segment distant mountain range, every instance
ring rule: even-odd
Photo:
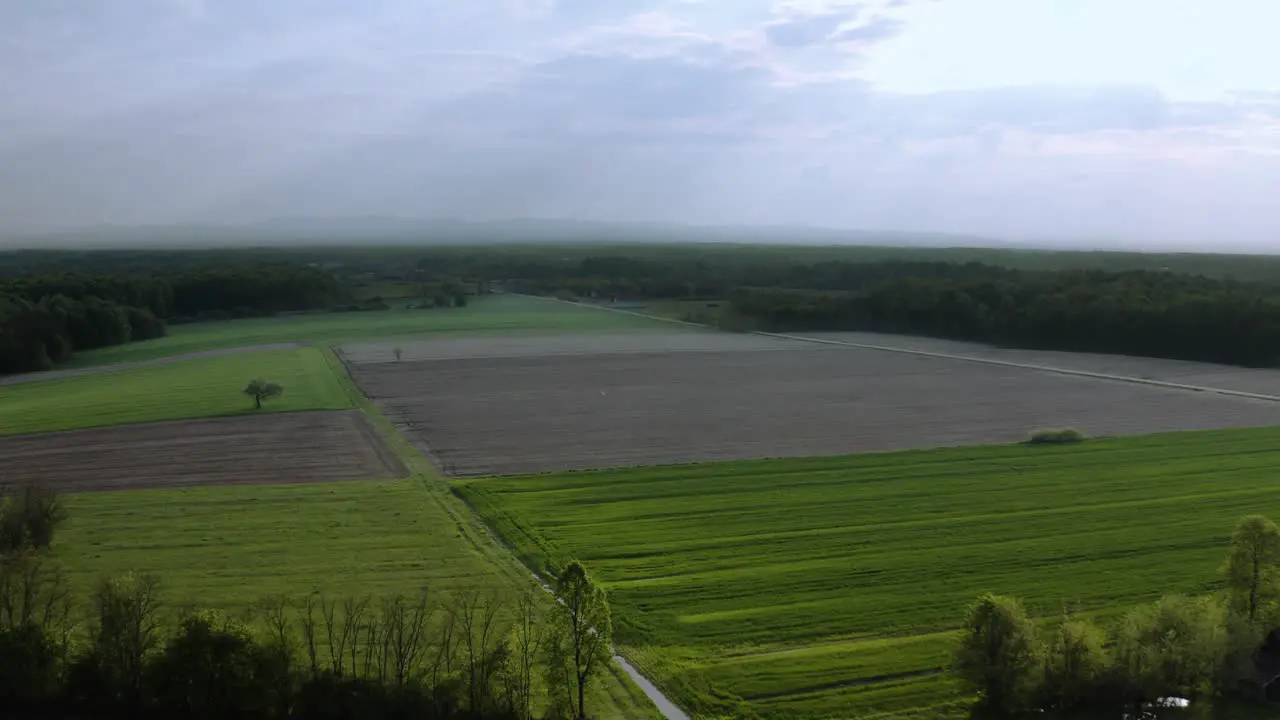
[[[531,243],[576,242],[677,242],[833,244],[935,247],[973,247],[1047,249],[1064,244],[1016,242],[983,237],[950,234],[855,230],[799,226],[709,226],[656,223],[601,222],[545,219],[515,219],[484,221],[383,217],[348,217],[326,218],[300,217],[239,224],[144,225],[140,226],[106,225],[40,234],[11,235],[0,238],[0,249],[19,249],[154,247],[204,247],[297,244],[348,244],[362,242],[385,244]]]

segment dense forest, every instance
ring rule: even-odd
[[[346,297],[343,286],[332,274],[306,267],[284,264],[182,268],[146,274],[89,274],[55,273],[19,276],[0,281],[0,374],[46,370],[71,358],[71,353],[164,336],[170,323],[252,316],[328,307]]]
[[[0,372],[43,369],[65,360],[74,351],[157,336],[168,323],[331,307],[389,282],[434,289],[434,296],[461,295],[466,287],[597,300],[721,300],[720,320],[733,329],[794,330],[865,330],[934,336],[1020,347],[1129,354],[1262,366],[1280,364],[1280,275],[1271,259],[1224,256],[1058,253],[1000,250],[698,245],[655,245],[308,247],[211,250],[28,251],[0,254],[0,357]]]
[[[723,320],[732,327],[775,331],[858,330],[933,336],[1017,347],[1139,355],[1256,366],[1280,365],[1280,285],[1165,271],[1084,269],[1026,270],[969,262],[890,260],[855,262],[827,259],[812,263],[748,262],[712,263],[703,258],[662,259],[608,255],[542,259],[496,256],[457,258],[451,270],[500,278],[507,290],[605,300],[630,299],[729,300]]]
[[[756,328],[770,330],[856,330],[908,334],[976,341],[1014,347],[1123,354],[1193,360],[1250,366],[1274,366],[1280,363],[1280,289],[1168,273],[1060,271],[1043,273],[993,272],[989,277],[967,276],[962,271],[951,277],[908,275],[885,280],[868,289],[838,292],[768,289],[739,289],[730,294],[732,311]]]

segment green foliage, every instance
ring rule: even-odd
[[[201,611],[189,615],[180,622],[178,631],[147,666],[147,683],[156,710],[165,716],[212,720],[220,718],[269,718],[282,703],[288,703],[287,693],[282,698],[279,691],[290,687],[287,673],[279,673],[269,650],[256,644],[247,627],[229,620],[215,612]]]
[[[1018,445],[569,473],[459,481],[453,485],[535,569],[580,557],[609,591],[617,641],[629,656],[642,648],[658,681],[690,708],[733,714],[727,697],[751,698],[756,710],[797,718],[928,712],[963,700],[957,683],[939,670],[949,663],[958,624],[955,611],[989,588],[1023,600],[1032,615],[1054,617],[1065,602],[1103,623],[1162,592],[1202,593],[1226,554],[1222,535],[1242,516],[1280,503],[1273,478],[1280,461],[1280,429],[1266,428],[1095,440],[1071,447]]]
[[[986,709],[999,713],[1012,714],[1029,709],[1036,693],[1040,662],[1040,650],[1033,625],[1019,601],[987,593],[983,595],[970,607],[962,632],[962,638],[956,659],[955,672],[980,699]]]
[[[341,369],[326,350],[304,348],[292,350],[266,351],[195,359],[106,373],[63,378],[0,387],[0,435],[241,414],[251,411],[237,391],[245,377],[261,371],[289,387],[289,393],[270,405],[273,411],[346,409],[352,405],[339,380]]]
[[[555,586],[555,593],[559,602],[553,607],[553,619],[548,656],[553,688],[559,687],[562,678],[569,678],[567,692],[552,692],[557,696],[564,694],[568,696],[573,716],[580,719],[587,717],[586,699],[588,687],[598,679],[602,668],[610,662],[612,650],[612,622],[606,593],[594,581],[581,563],[575,560],[568,563],[558,576]]]
[[[1047,639],[1044,650],[1044,668],[1043,685],[1040,700],[1043,705],[1060,712],[1072,712],[1082,709],[1106,694],[1105,685],[1110,662],[1106,646],[1107,638],[1105,632],[1086,618],[1064,616]]]
[[[1079,430],[1069,428],[1063,429],[1044,429],[1035,431],[1029,436],[1027,443],[1033,445],[1054,445],[1075,444],[1083,442],[1085,437]]]
[[[1263,515],[1251,515],[1241,519],[1232,537],[1230,553],[1223,567],[1225,578],[1233,609],[1245,615],[1251,623],[1259,619],[1259,612],[1274,605],[1280,594],[1280,528]]]
[[[67,518],[59,495],[55,490],[34,485],[26,485],[0,495],[0,555],[27,548],[40,550],[51,546],[56,528]]]
[[[1115,635],[1115,660],[1122,683],[1135,699],[1150,701],[1165,697],[1195,698],[1210,695],[1214,689],[1214,681],[1226,659],[1229,648],[1225,609],[1212,597],[1165,596],[1155,604],[1134,608],[1124,615]]]
[[[248,383],[243,392],[254,400],[256,409],[261,409],[263,401],[281,396],[284,392],[284,388],[279,384],[274,382],[255,379]]]

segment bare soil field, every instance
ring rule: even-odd
[[[283,413],[231,418],[160,423],[4,437],[0,439],[0,485],[36,483],[69,492],[214,485],[310,482],[401,477],[406,474],[401,464],[383,444],[362,414],[356,411]]]
[[[1009,349],[970,342],[875,333],[853,332],[831,332],[827,333],[794,333],[805,337],[913,350],[1062,368],[1067,370],[1129,376],[1137,378],[1271,395],[1280,395],[1280,369],[1255,369],[1188,361],[1101,354],[1053,351]]]
[[[626,342],[595,337],[600,346],[589,352],[572,343],[582,341],[544,337],[524,355],[495,356],[456,344],[420,349],[418,356],[438,359],[351,363],[354,379],[452,475],[472,476],[721,460],[818,455],[1020,441],[1036,428],[1070,426],[1096,436],[1280,424],[1280,403],[949,360],[753,336],[677,333],[669,336],[676,352],[659,352],[660,334],[644,335],[651,351],[619,350]]]

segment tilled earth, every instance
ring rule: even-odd
[[[649,350],[558,349],[554,338],[544,338],[524,356],[497,357],[476,351],[452,354],[447,346],[415,355],[437,359],[351,363],[355,380],[415,437],[445,471],[460,477],[736,459],[818,455],[1021,441],[1037,427],[1076,427],[1091,437],[1280,424],[1280,403],[871,350],[783,341],[759,343],[725,335],[724,350],[715,350],[713,340],[683,341],[676,352],[661,352],[657,335],[646,338]]]
[[[283,483],[403,477],[405,470],[396,457],[387,449],[363,415],[355,411],[330,412],[271,413],[241,417],[172,422],[5,437],[0,437],[0,485],[38,484],[68,492],[229,484]]]

